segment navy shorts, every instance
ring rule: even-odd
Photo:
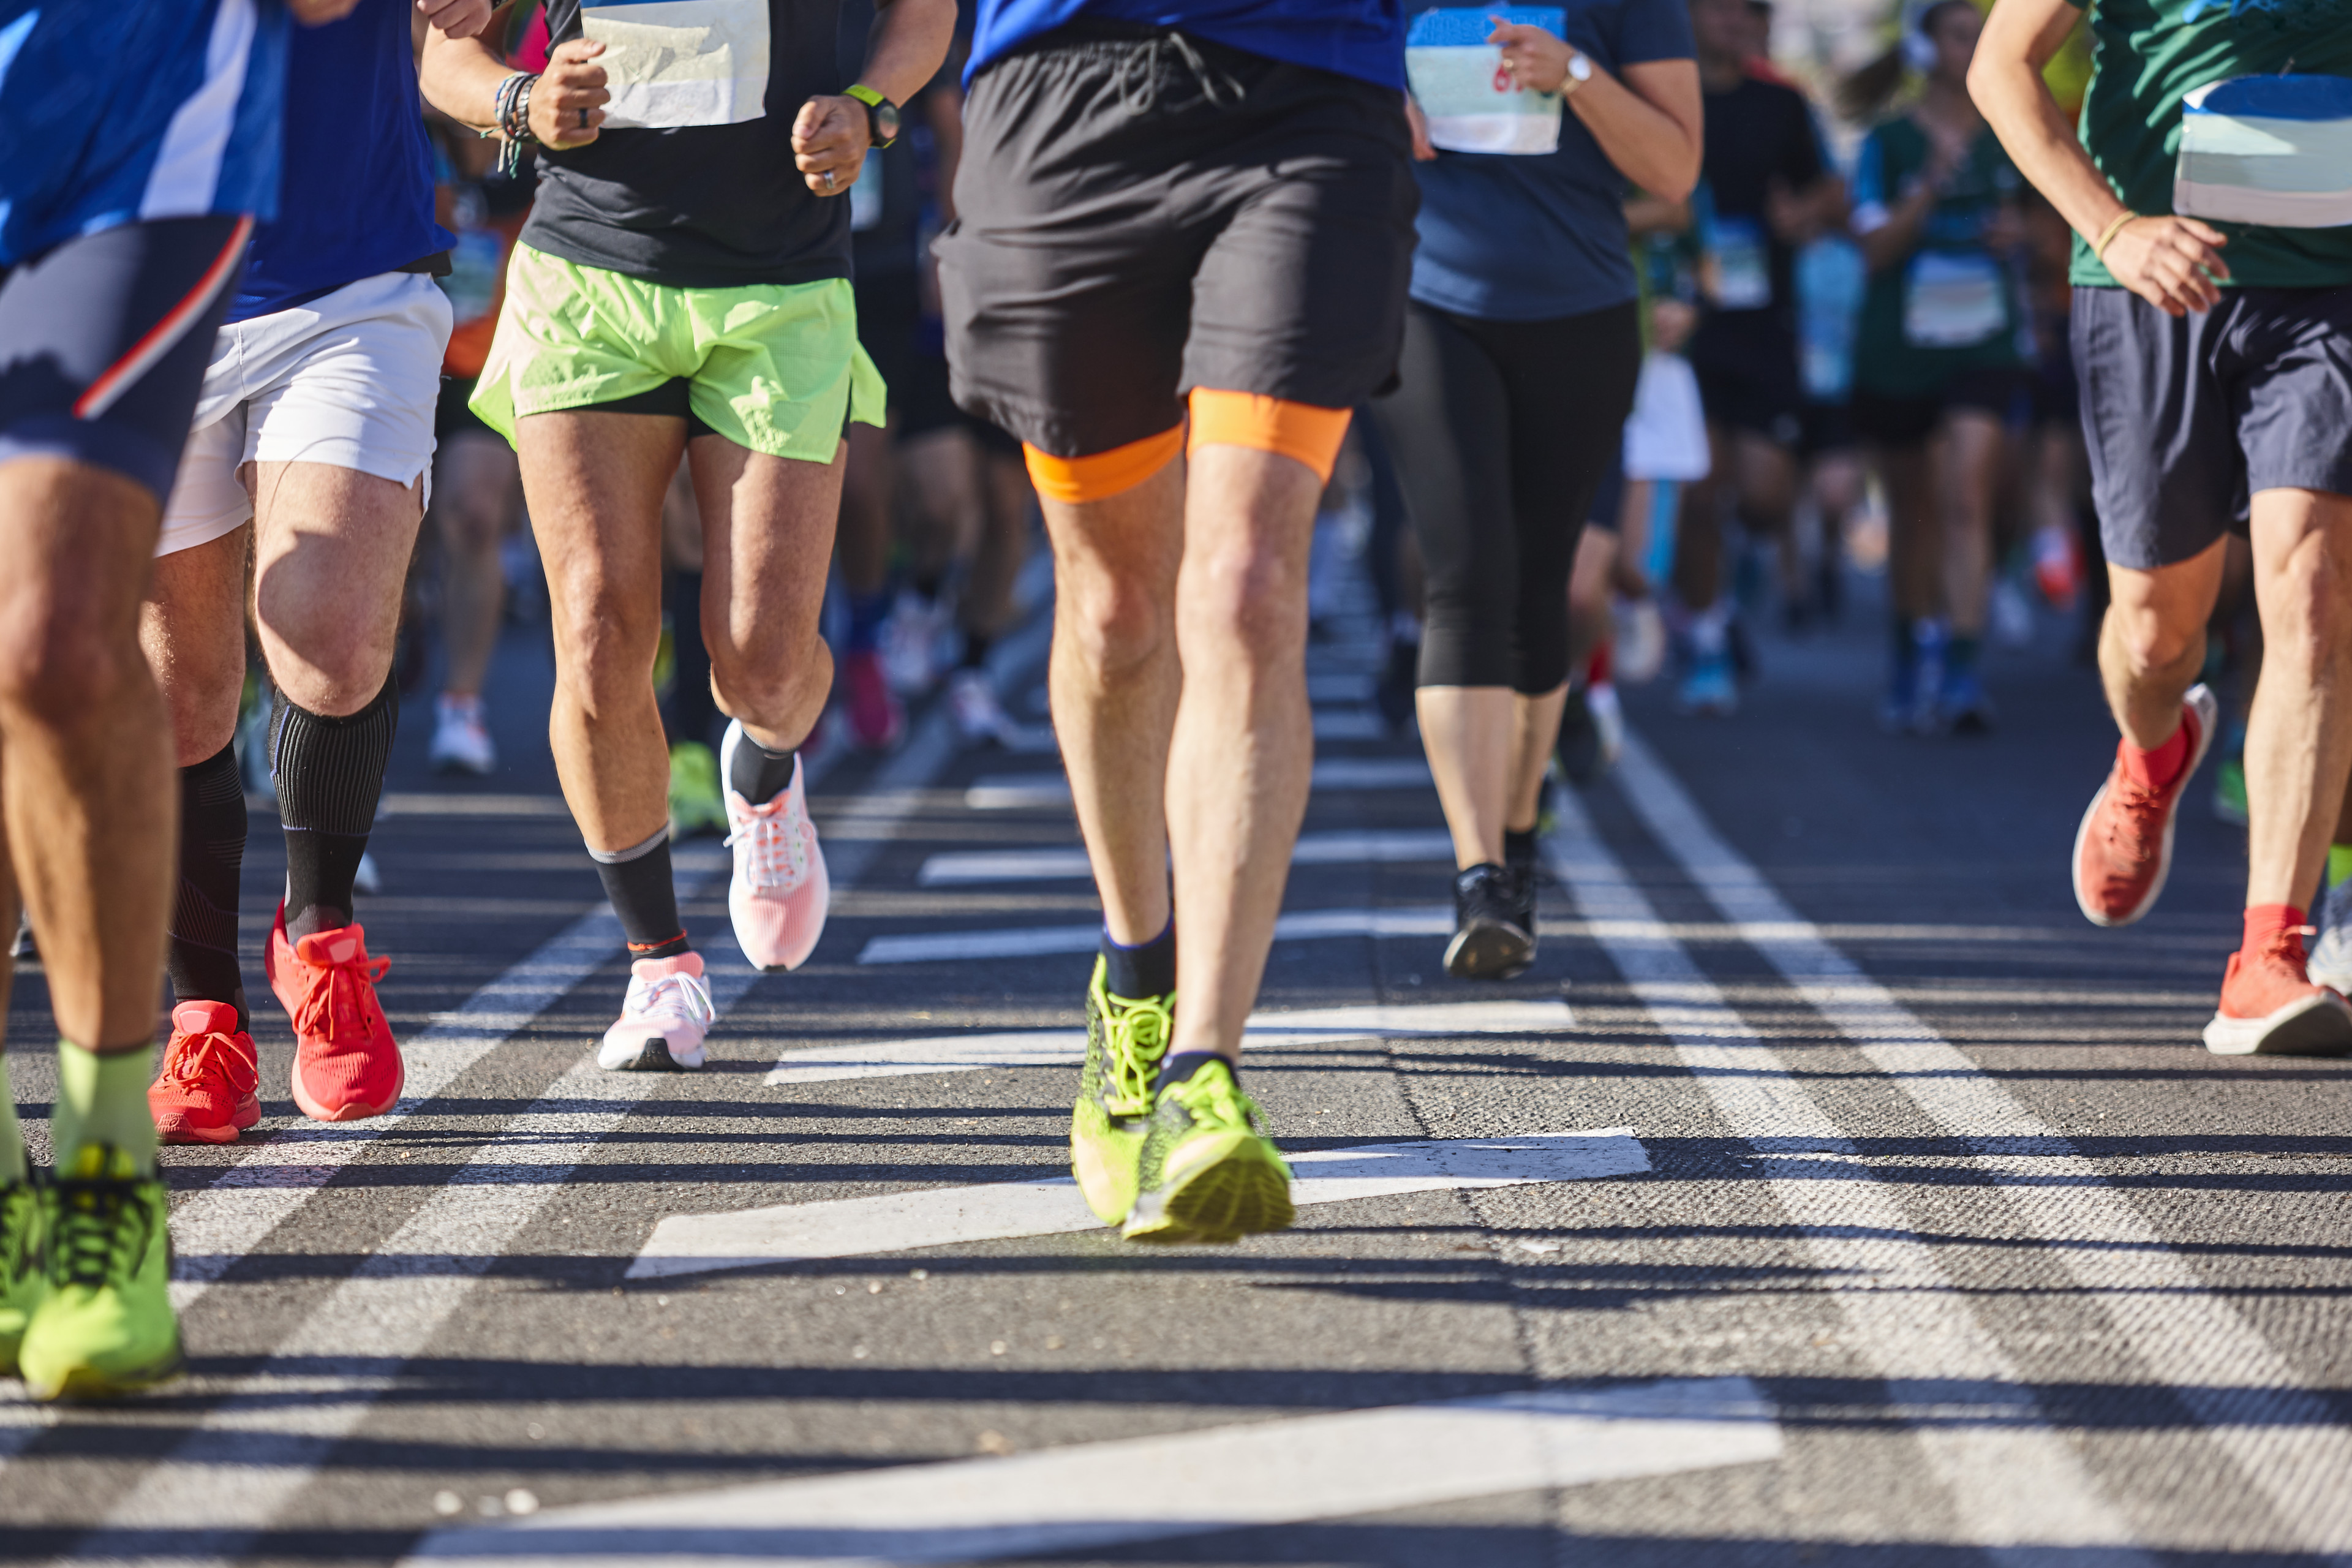
[[[2120,287],[2077,287],[2071,331],[2096,510],[2107,560],[2117,566],[2144,570],[2191,559],[2232,530],[2242,532],[2252,492],[2286,487],[2352,495],[2352,289],[2226,289],[2214,310],[2175,320]]]
[[[1883,447],[1906,447],[1925,444],[1947,413],[1963,408],[2005,421],[2026,384],[2026,373],[2019,366],[1979,366],[1955,373],[1938,391],[1925,396],[1897,396],[1857,387],[1851,417],[1853,429],[1866,442]]]
[[[149,489],[161,503],[171,491],[218,331],[241,272],[250,220],[234,216],[210,216],[121,225],[72,239],[0,274],[0,463],[34,456],[60,457],[119,472]]]

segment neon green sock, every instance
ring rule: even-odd
[[[13,1091],[9,1084],[5,1056],[0,1056],[0,1185],[24,1182],[28,1176],[28,1162],[15,1107]]]
[[[58,1097],[52,1124],[53,1170],[61,1177],[76,1173],[81,1151],[92,1145],[110,1145],[125,1153],[141,1175],[152,1173],[157,1140],[146,1093],[152,1069],[152,1046],[101,1055],[60,1039],[58,1046]]]
[[[2330,847],[2326,865],[2328,883],[2331,887],[2344,882],[2352,876],[2352,844],[2336,844]]]

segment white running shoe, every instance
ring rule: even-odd
[[[940,653],[947,626],[947,610],[941,603],[909,590],[899,593],[877,638],[882,671],[892,691],[904,696],[919,696],[930,690],[935,684],[940,666]]]
[[[716,1016],[699,954],[690,952],[667,959],[636,959],[620,1018],[606,1031],[597,1053],[598,1067],[609,1071],[659,1071],[699,1068],[705,1062],[704,1039]]]
[[[463,697],[444,693],[436,701],[436,725],[428,753],[429,764],[437,772],[488,775],[496,770],[496,750],[486,726],[484,706],[479,697]]]
[[[796,761],[791,784],[772,800],[754,806],[729,784],[725,795],[730,827],[726,843],[735,850],[729,906],[739,947],[753,967],[763,972],[796,969],[808,958],[823,931],[829,905],[829,881],[816,831],[807,814],[804,797],[805,761]],[[740,746],[750,743],[739,721],[730,721],[720,748],[719,771],[722,780],[732,780],[732,758]]]
[[[2352,879],[2331,887],[2323,898],[2320,914],[2321,932],[2308,957],[2305,973],[2312,983],[2343,993],[2352,993]]]
[[[1626,728],[1621,703],[1612,682],[1600,681],[1589,686],[1586,692],[1587,707],[1600,741],[1601,760],[1604,768],[1615,765],[1622,754]]]
[[[968,743],[1003,742],[1011,723],[1000,702],[992,681],[983,669],[967,668],[959,669],[951,676],[948,695],[948,707],[961,736]]]
[[[1615,679],[1622,683],[1640,685],[1654,679],[1663,669],[1668,654],[1668,637],[1664,618],[1654,597],[1636,600],[1617,599],[1614,603],[1615,634],[1612,658]]]

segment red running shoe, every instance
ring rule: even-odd
[[[871,649],[847,653],[842,664],[842,689],[853,737],[861,748],[875,751],[888,750],[898,744],[905,726],[904,709],[890,688],[878,655]]]
[[[2334,990],[2313,984],[2308,977],[2303,939],[2313,928],[2297,926],[2279,932],[2249,962],[2242,949],[2230,957],[2219,1008],[2202,1034],[2208,1050],[2221,1056],[2253,1055],[2338,1056],[2352,1051],[2352,1006]]]
[[[172,1012],[173,1029],[157,1078],[147,1094],[160,1142],[171,1144],[230,1142],[259,1121],[257,1051],[249,1034],[237,1028],[236,1008],[227,1004],[194,1000],[179,1004]]]
[[[2182,721],[2189,741],[2187,760],[2175,778],[2160,791],[2145,790],[2126,776],[2120,755],[2084,816],[2074,848],[2073,880],[2079,909],[2092,923],[2104,927],[2126,926],[2142,918],[2156,902],[2166,883],[2171,862],[2177,804],[2210,747],[2216,728],[2217,702],[2210,689],[2200,683],[2184,699]]]
[[[298,1041],[291,1084],[293,1099],[306,1116],[324,1121],[352,1121],[380,1114],[397,1102],[404,1081],[404,1061],[375,995],[374,984],[388,970],[389,959],[368,957],[360,924],[319,931],[289,944],[282,902],[266,952],[265,967],[275,993],[289,1012]]]

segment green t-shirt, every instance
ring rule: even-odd
[[[2352,77],[2352,0],[2088,0],[2086,10],[2097,53],[2080,124],[2081,139],[2121,200],[2138,215],[2170,214],[2184,96],[2205,84],[2247,75],[2294,72]],[[2224,254],[2234,285],[2249,287],[2327,287],[2352,283],[2352,227],[2290,228],[2222,223],[2214,226],[2230,237]],[[2116,287],[2116,279],[2076,236],[2070,277],[2076,285]]]
[[[1984,243],[1985,227],[2022,191],[2023,180],[1989,128],[1979,134],[1930,210],[1913,254],[1869,276],[1856,336],[1854,382],[1859,390],[1906,397],[1930,395],[1963,369],[2020,365],[2020,300],[2011,258],[1992,253]],[[1874,228],[1902,201],[1928,160],[1931,145],[1923,129],[1906,115],[1883,122],[1865,136],[1853,181],[1853,220],[1858,232]]]

